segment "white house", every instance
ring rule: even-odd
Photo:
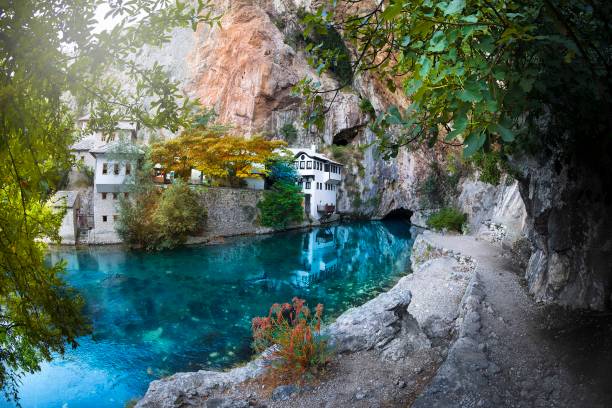
[[[131,179],[135,174],[140,157],[145,153],[135,145],[118,142],[113,142],[89,151],[95,158],[93,197],[93,213],[94,217],[93,242],[98,243],[116,243],[121,241],[115,230],[115,223],[118,217],[118,205],[120,197],[128,198]]]
[[[298,180],[304,194],[304,202],[305,212],[313,219],[318,220],[322,217],[336,212],[337,193],[337,189],[342,179],[342,171],[343,165],[330,159],[316,151],[316,146],[313,145],[309,148],[293,148],[289,149],[292,153],[294,157],[294,165],[302,179]]]

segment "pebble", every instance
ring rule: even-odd
[[[365,393],[361,393],[359,392],[355,394],[355,399],[357,400],[361,400],[365,398],[366,396],[366,394]]]
[[[397,384],[398,387],[402,389],[406,387],[406,383],[403,381],[399,381]]]

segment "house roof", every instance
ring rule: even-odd
[[[79,191],[58,191],[53,195],[49,201],[50,205],[54,207],[63,207],[64,205],[68,208],[73,208],[78,197]]]
[[[109,153],[124,154],[134,154],[143,155],[144,151],[139,147],[133,144],[129,143],[123,143],[116,141],[91,149],[89,152],[95,156]]]
[[[303,153],[312,158],[315,158],[324,162],[328,162],[336,165],[343,166],[345,166],[344,165],[331,159],[324,155],[312,150],[311,148],[290,148],[287,150],[289,150],[293,153],[294,157],[297,157],[298,155]]]
[[[95,142],[93,138],[89,137],[87,138],[82,139],[74,144],[70,147],[70,150],[81,151],[87,151],[91,150],[94,146]]]

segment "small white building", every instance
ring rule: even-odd
[[[137,143],[138,123],[131,121],[119,121],[116,126],[115,131],[110,135],[106,135],[101,131],[93,131],[75,143],[70,148],[76,162],[92,169],[95,167],[95,157],[91,154],[91,150],[99,148],[115,141],[121,140],[126,142]],[[89,114],[77,119],[77,129],[84,131],[87,127],[90,118]]]
[[[299,183],[304,194],[304,205],[305,211],[312,219],[317,220],[324,216],[336,213],[337,191],[338,187],[342,179],[342,171],[343,165],[330,159],[316,151],[316,146],[313,145],[309,148],[293,148],[289,149],[292,153],[294,157],[294,165],[300,176]]]
[[[94,220],[93,243],[117,243],[121,241],[115,230],[115,223],[118,218],[118,204],[121,197],[128,198],[130,185],[136,172],[139,160],[144,152],[134,145],[117,142],[112,142],[101,147],[92,149],[90,152],[95,158],[93,197],[93,216]]]
[[[78,238],[78,232],[77,215],[80,206],[79,193],[78,191],[59,191],[53,195],[49,201],[49,205],[59,211],[64,207],[66,211],[58,233],[61,239],[61,244],[74,245]]]

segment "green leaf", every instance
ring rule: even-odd
[[[431,68],[431,60],[424,55],[422,55],[419,61],[420,66],[421,64],[421,69],[419,70],[419,74],[421,78],[426,78]]]
[[[463,110],[456,113],[453,119],[453,130],[446,135],[445,141],[449,142],[453,140],[463,133],[467,127],[468,122],[467,113]]]
[[[496,132],[500,135],[503,141],[507,143],[513,142],[515,140],[515,136],[513,132],[500,124],[496,124],[494,128]]]
[[[480,91],[480,85],[476,82],[469,81],[464,85],[464,89],[457,93],[457,97],[461,100],[465,102],[478,102],[482,101],[483,97]]]
[[[388,110],[387,113],[388,115],[386,121],[390,124],[402,124],[402,119],[401,114],[396,106],[392,105]]]
[[[388,5],[381,15],[383,19],[388,20],[386,21],[392,20],[398,15],[402,12],[402,8],[403,2],[399,1],[395,2],[395,3]]]
[[[430,46],[427,51],[435,52],[439,52],[444,51],[444,50],[448,44],[445,36],[444,32],[440,31],[436,31],[433,35],[430,41]]]
[[[455,15],[461,13],[465,7],[465,0],[452,0],[448,5],[444,11],[444,16],[451,15]]]
[[[486,140],[486,135],[481,131],[474,131],[468,136],[464,142],[463,156],[466,158],[470,157],[482,148]]]

